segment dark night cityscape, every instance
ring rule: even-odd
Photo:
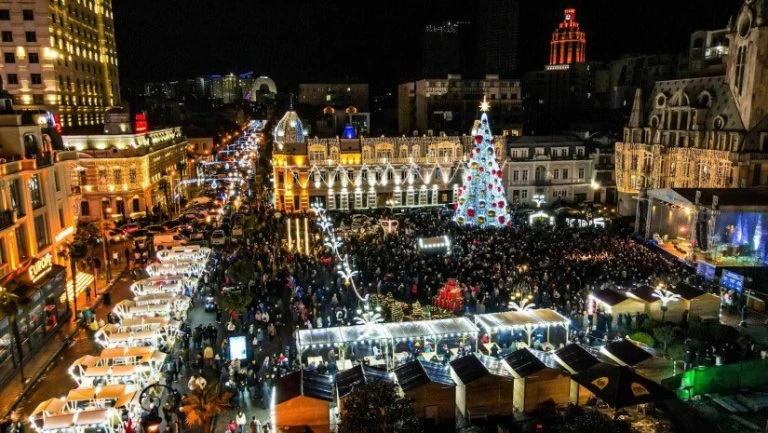
[[[736,433],[768,431],[768,0],[630,1],[592,0],[463,0],[280,2],[189,0],[0,0],[0,433]]]

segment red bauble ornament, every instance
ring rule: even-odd
[[[476,137],[475,135],[475,140],[478,144],[482,142],[483,140],[483,139],[482,135],[477,135]]]
[[[493,184],[488,183],[490,184],[488,184],[488,189],[491,190],[493,189]]]
[[[480,153],[480,149],[479,148],[475,148],[475,152],[478,153]]]
[[[497,192],[501,192],[502,190],[502,188],[501,187],[497,187]]]
[[[467,215],[470,217],[474,217],[475,213],[475,212],[473,208],[469,208],[467,211]]]
[[[492,207],[495,208],[497,206],[496,203],[492,203]]]
[[[505,201],[501,200],[498,202],[498,206],[501,208],[505,207],[504,206],[504,202]]]
[[[459,206],[458,202],[454,203],[454,210],[457,210]]]
[[[496,173],[499,178],[503,177],[502,176],[502,173],[500,169],[497,173]]]
[[[472,177],[470,174],[467,178],[467,181],[471,181]]]
[[[505,222],[505,218],[504,216],[500,216],[499,215],[498,220],[500,224],[504,224]]]
[[[484,167],[479,167],[479,171],[482,172],[484,172]]]

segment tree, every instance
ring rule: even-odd
[[[655,340],[661,343],[665,352],[669,344],[677,339],[682,336],[683,332],[680,328],[668,325],[663,326],[659,327],[653,329],[653,336]]]
[[[253,262],[245,259],[241,259],[233,264],[227,271],[227,276],[236,283],[247,283],[251,280],[255,279],[255,268]]]
[[[649,346],[652,347],[654,346],[654,339],[648,334],[644,332],[635,332],[628,337],[633,340],[634,340]]]
[[[455,220],[460,225],[484,227],[496,227],[503,226],[507,221],[507,203],[502,182],[502,171],[498,163],[495,152],[493,135],[491,131],[487,113],[490,106],[485,98],[480,108],[482,112],[480,120],[476,122],[471,134],[474,138],[475,146],[465,172],[464,183],[458,191],[459,196]]]
[[[209,384],[205,389],[201,389],[197,388],[183,397],[180,409],[186,416],[186,424],[190,427],[201,426],[204,433],[211,433],[211,424],[214,417],[221,414],[230,407],[229,401],[231,397],[231,393],[219,393],[214,386]]]
[[[393,383],[382,381],[376,381],[358,386],[346,398],[338,432],[343,433],[414,433],[422,431],[421,423],[415,414],[409,400],[399,396]]]
[[[0,313],[7,317],[10,325],[15,347],[17,351],[18,359],[18,363],[22,384],[25,382],[23,353],[22,342],[18,326],[17,319],[19,308],[19,296],[9,291],[4,287],[0,287]]]
[[[229,313],[234,310],[241,314],[244,312],[252,300],[251,296],[241,293],[231,293],[226,296],[221,296],[219,299],[219,303],[221,307],[223,312]]]

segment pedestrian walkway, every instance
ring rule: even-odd
[[[65,357],[65,350],[80,345],[81,335],[87,335],[90,340],[90,332],[84,329],[78,328],[74,315],[74,308],[71,308],[72,316],[70,320],[62,324],[57,332],[51,336],[49,341],[44,345],[31,357],[24,359],[24,374],[27,381],[23,382],[19,371],[0,389],[0,416],[5,417],[23,400],[31,400],[27,397],[37,389],[38,383],[46,377],[46,370],[52,367],[52,364],[60,363]],[[85,293],[80,293],[77,300],[77,311],[83,311],[87,308],[91,308],[97,319],[104,319],[112,307],[101,305],[103,292],[107,291],[108,283],[103,278],[99,278],[96,283],[96,295],[92,295],[90,302]],[[112,285],[109,289],[113,303],[131,297],[130,288],[131,280],[127,273],[122,274],[126,267],[124,262],[112,267]],[[68,390],[72,387],[66,372],[68,364],[61,369],[60,374],[52,375],[48,371],[48,376],[67,378],[50,384],[55,390],[64,385],[64,390]],[[49,390],[46,399],[52,395]]]

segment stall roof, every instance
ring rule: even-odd
[[[397,377],[399,384],[403,390],[408,391],[428,383],[435,383],[446,386],[456,386],[450,375],[450,371],[449,367],[435,362],[415,360],[407,363],[395,369],[394,373]]]
[[[392,382],[392,379],[386,370],[368,366],[358,365],[350,369],[340,372],[336,376],[336,385],[338,396],[343,397],[351,393],[355,387],[361,384],[377,381],[381,381]]]
[[[662,189],[652,189],[647,192],[649,197],[654,199],[681,206],[693,206],[695,202],[697,190],[701,193],[699,201],[700,205],[710,207],[713,201],[713,196],[718,196],[718,205],[721,210],[725,210],[739,208],[744,208],[744,210],[761,211],[768,211],[768,189],[764,188],[725,188],[721,189],[715,188],[664,188]]]
[[[605,345],[602,350],[607,353],[610,357],[617,359],[623,363],[630,366],[634,366],[653,357],[652,355],[641,348],[637,345],[626,339],[612,341]]]
[[[614,408],[619,408],[675,398],[674,394],[651,380],[639,375],[626,366],[617,366],[605,364],[598,364],[573,376],[573,379],[593,393],[599,398]]]
[[[515,376],[520,377],[527,377],[545,369],[561,370],[561,367],[552,359],[551,355],[537,350],[526,348],[522,348],[511,353],[502,359],[509,367]]]
[[[386,327],[392,338],[399,339],[406,339],[423,336],[432,335],[433,333],[432,329],[427,321],[415,321],[411,322],[407,322],[393,323]]]
[[[628,294],[644,302],[649,303],[653,303],[661,300],[660,298],[653,296],[656,289],[649,285],[644,285],[642,286],[628,291]]]
[[[106,422],[108,417],[108,409],[98,409],[94,410],[81,411],[77,414],[77,418],[75,422],[79,426],[88,425],[101,424]]]
[[[580,345],[575,343],[571,343],[554,352],[554,359],[560,363],[561,365],[572,373],[577,373],[600,363],[601,361],[597,356]]]
[[[571,322],[568,318],[553,310],[549,309],[537,309],[525,311],[513,311],[475,315],[475,322],[488,331],[498,328],[522,328],[528,326],[540,327],[555,326],[563,326]]]
[[[692,286],[686,283],[678,283],[672,290],[682,298],[689,301],[701,296],[708,293],[698,288]]]
[[[614,306],[619,304],[629,299],[623,294],[619,292],[612,289],[605,289],[600,291],[594,292],[592,295],[595,299],[604,304],[610,306]]]
[[[495,376],[512,378],[513,377],[507,370],[501,361],[495,358],[476,353],[473,353],[449,362],[451,367],[463,384],[467,384],[479,379],[489,374]]]
[[[284,402],[300,396],[304,396],[327,401],[329,402],[333,400],[333,381],[332,376],[300,370],[289,374],[278,379],[275,389],[276,404],[280,404]]]
[[[40,403],[34,410],[30,415],[34,416],[45,411],[46,412],[54,414],[60,412],[65,405],[65,400],[60,398],[51,398]]]
[[[68,414],[58,415],[56,416],[46,417],[43,423],[43,430],[53,430],[65,428],[69,427],[73,425],[76,413],[72,413]]]

